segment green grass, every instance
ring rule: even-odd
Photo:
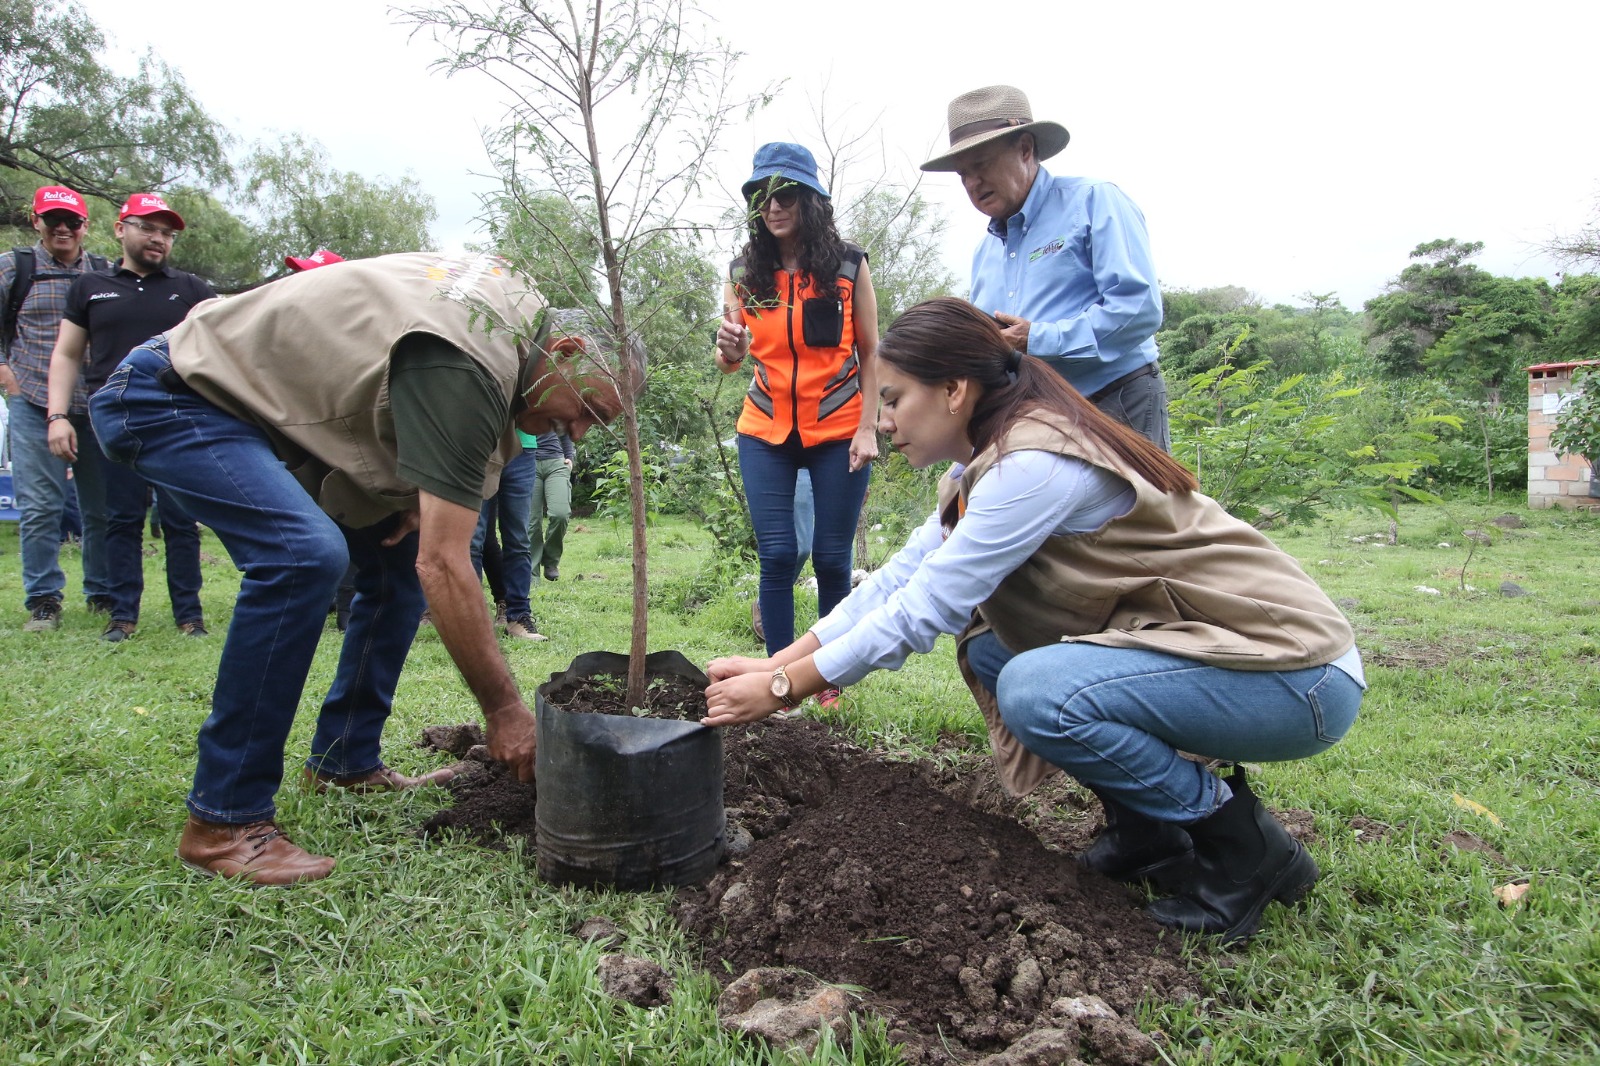
[[[527,856],[417,838],[414,831],[443,794],[313,798],[285,788],[280,819],[300,843],[340,860],[329,880],[289,890],[251,890],[191,874],[172,855],[221,639],[182,639],[169,622],[158,560],[150,560],[144,622],[135,640],[109,647],[76,602],[76,556],[67,555],[72,597],[60,632],[24,635],[15,526],[0,526],[0,797],[0,1063],[120,1063],[761,1063],[776,1060],[716,1029],[714,981],[696,973],[663,894],[614,895],[555,889],[540,883]],[[1273,908],[1252,947],[1234,956],[1192,955],[1209,991],[1202,1003],[1148,1008],[1142,1021],[1170,1035],[1164,1053],[1172,1063],[1543,1063],[1600,1061],[1600,521],[1593,516],[1519,511],[1529,523],[1476,550],[1461,588],[1467,529],[1503,509],[1461,505],[1406,511],[1397,547],[1352,538],[1384,530],[1382,520],[1357,514],[1277,537],[1347,608],[1369,655],[1370,694],[1348,739],[1319,759],[1262,768],[1258,785],[1274,805],[1314,811],[1324,880],[1298,912]],[[629,573],[624,531],[591,518],[570,539],[561,582],[538,590],[534,609],[550,642],[505,649],[526,690],[585,650],[626,648]],[[896,749],[927,747],[942,729],[982,736],[976,714],[946,647],[854,688],[836,720],[865,740]],[[695,660],[756,648],[747,628],[751,583],[694,587],[710,544],[688,524],[664,522],[653,529],[653,585],[659,602],[702,601],[693,614],[653,613],[652,648],[677,647]],[[403,677],[385,756],[402,771],[438,764],[412,743],[423,725],[473,720],[477,711],[434,634],[424,630]],[[588,914],[605,914],[627,931],[630,951],[662,961],[680,982],[671,1006],[648,1012],[607,1000],[594,973],[598,951],[569,932]],[[338,650],[332,638],[321,648],[289,750],[296,769]],[[220,631],[237,578],[210,537],[205,606]],[[812,1062],[890,1063],[879,1029],[849,1054],[825,1047]],[[1501,909],[1491,891],[1519,877],[1532,883],[1521,907]],[[1470,833],[1493,853],[1452,847],[1449,834]],[[1378,840],[1351,825],[1358,815],[1390,827]],[[1506,599],[1497,588],[1512,579],[1532,595]]]

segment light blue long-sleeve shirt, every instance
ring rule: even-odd
[[[912,533],[905,547],[810,630],[822,645],[812,660],[822,677],[836,686],[849,686],[876,669],[898,669],[912,653],[928,653],[940,635],[963,630],[977,606],[987,600],[1003,580],[1038,550],[1048,536],[1091,532],[1129,511],[1135,501],[1134,489],[1118,475],[1075,458],[1027,450],[1005,454],[972,489],[965,513],[946,539],[937,512]],[[1359,652],[1353,646],[1331,663],[1366,688]]]
[[[1114,184],[1081,177],[1055,177],[1041,166],[1020,211],[1003,222],[993,221],[973,256],[971,302],[985,312],[1011,314],[1029,321],[1028,354],[1045,359],[1086,397],[1158,358],[1154,335],[1162,322],[1162,307],[1144,219],[1138,207]]]

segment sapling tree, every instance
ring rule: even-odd
[[[552,301],[587,314],[626,354],[657,318],[668,315],[701,278],[639,282],[645,264],[659,266],[665,249],[710,227],[694,222],[713,149],[731,121],[752,111],[760,99],[734,99],[730,84],[737,55],[726,44],[703,37],[699,12],[684,0],[460,0],[440,6],[402,11],[401,16],[444,47],[447,56],[437,66],[450,74],[472,71],[498,82],[511,99],[502,127],[485,135],[503,184],[492,210],[505,231],[528,239],[496,242],[515,268],[546,290]],[[633,612],[627,697],[634,706],[643,706],[648,628],[646,516],[638,401],[648,371],[644,360],[624,357],[616,362],[595,358],[593,370],[611,377],[621,396],[632,528]],[[706,347],[710,333],[696,328],[692,342]],[[551,197],[565,210],[552,211]]]

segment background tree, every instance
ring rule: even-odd
[[[1385,293],[1365,302],[1368,319],[1367,339],[1383,371],[1396,377],[1423,373],[1425,353],[1450,329],[1452,319],[1488,285],[1491,275],[1466,261],[1483,250],[1483,242],[1461,242],[1454,239],[1441,239],[1417,245],[1409,255],[1414,260],[1387,287]]]
[[[0,0],[0,197],[11,225],[25,225],[28,197],[38,184],[63,184],[118,206],[133,191],[164,190],[180,182],[222,184],[229,175],[226,136],[190,93],[179,74],[149,53],[140,59],[134,75],[118,75],[104,63],[105,36],[80,5],[53,0]]]
[[[698,236],[702,228],[680,220],[689,219],[712,148],[736,113],[751,106],[728,95],[735,54],[724,44],[699,40],[694,10],[681,0],[628,0],[569,3],[523,0],[507,4],[462,1],[435,8],[409,10],[402,15],[443,45],[450,57],[438,64],[449,73],[476,71],[491,77],[512,95],[506,123],[490,141],[505,183],[501,202],[526,215],[524,224],[537,231],[541,217],[523,201],[529,191],[547,192],[565,201],[582,245],[559,257],[555,272],[538,260],[514,259],[514,265],[543,288],[571,283],[573,265],[597,249],[602,286],[572,295],[574,306],[603,325],[623,346],[683,295],[683,288],[634,283],[646,262],[662,263],[663,240],[672,234]],[[633,536],[633,610],[628,699],[642,706],[648,629],[646,509],[638,397],[647,368],[624,357],[616,367],[595,367],[613,374],[624,399],[623,424]],[[692,335],[702,351],[710,334],[698,325]],[[554,227],[544,230],[541,240],[559,243],[562,234]],[[652,357],[672,357],[671,346]]]
[[[413,177],[371,179],[332,167],[325,147],[300,135],[291,133],[276,145],[258,144],[241,166],[241,201],[257,214],[263,270],[269,274],[281,270],[285,254],[305,255],[323,246],[346,258],[363,258],[395,252],[433,250],[430,226],[437,216],[436,204]]]

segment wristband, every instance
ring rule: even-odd
[[[55,413],[47,415],[47,424],[53,423],[59,420],[68,419],[71,417],[67,414],[61,413]]]

